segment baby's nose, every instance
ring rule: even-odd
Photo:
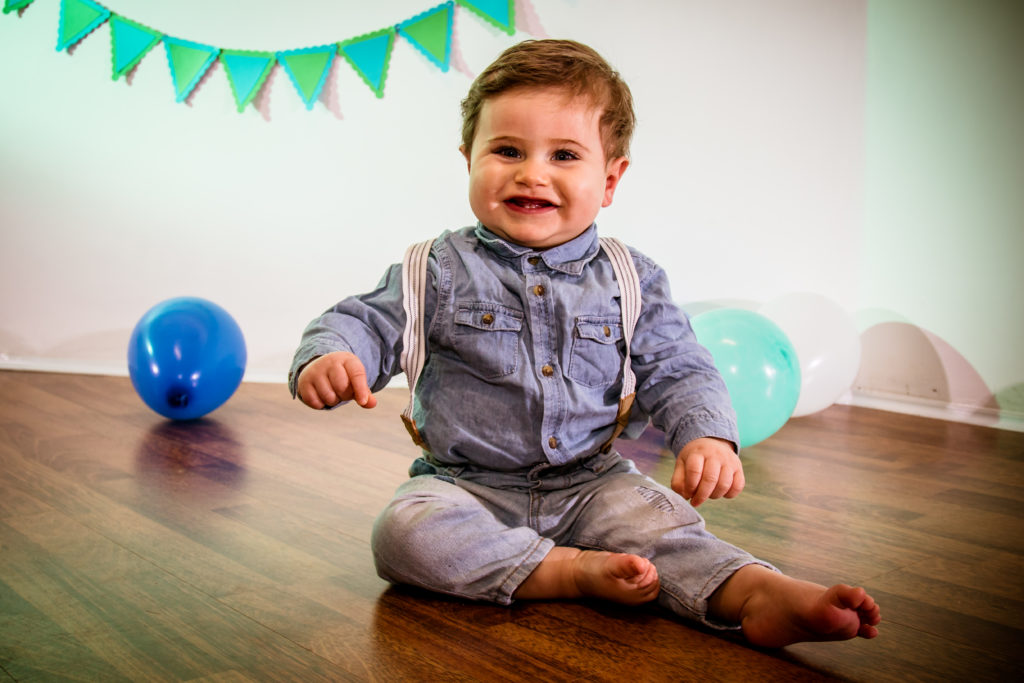
[[[533,158],[527,158],[517,166],[516,182],[529,186],[546,184],[548,180],[547,166],[543,162]]]

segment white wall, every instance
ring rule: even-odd
[[[982,418],[1000,413],[1024,423],[1024,211],[1024,4],[1020,0],[880,0],[869,5],[866,175],[860,306],[864,354],[857,386],[867,394],[921,400]]]
[[[407,243],[469,222],[464,163],[458,152],[459,104],[471,80],[457,68],[443,74],[400,38],[394,50],[384,99],[377,99],[343,61],[336,61],[324,99],[309,113],[278,66],[260,107],[237,114],[223,69],[215,67],[188,104],[176,104],[162,45],[148,55],[129,83],[111,81],[109,29],[103,25],[69,54],[55,52],[59,0],[38,0],[21,15],[0,16],[0,230],[0,363],[7,367],[35,367],[124,373],[126,341],[137,319],[152,305],[171,296],[199,295],[224,305],[241,325],[249,347],[248,379],[282,379],[305,322],[343,296],[370,288]],[[597,48],[626,76],[636,97],[640,122],[630,167],[613,205],[598,218],[602,229],[656,256],[669,272],[679,302],[738,300],[762,302],[792,291],[812,291],[829,297],[854,314],[862,307],[864,273],[872,276],[871,307],[886,303],[886,282],[903,283],[863,263],[867,0],[691,0],[685,1],[519,0],[536,36],[576,38]],[[432,0],[394,0],[387,3],[243,0],[233,2],[106,0],[108,8],[171,35],[227,48],[278,50],[334,42],[397,22],[432,6]],[[531,34],[508,37],[460,9],[456,12],[456,65],[477,74],[505,47]],[[893,297],[909,318],[914,303]],[[885,246],[864,253],[877,261]]]

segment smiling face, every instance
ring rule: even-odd
[[[560,89],[516,89],[484,101],[471,149],[461,148],[469,167],[469,200],[474,214],[487,229],[510,242],[537,249],[553,247],[575,238],[591,225],[600,209],[611,204],[615,188],[629,163],[625,156],[606,161],[599,124],[601,112],[586,98],[574,97]]]

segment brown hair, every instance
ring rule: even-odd
[[[483,102],[505,92],[521,87],[540,88],[551,87],[565,89],[569,95],[588,97],[596,107],[603,109],[600,121],[601,135],[607,160],[629,155],[630,142],[636,121],[630,89],[615,70],[593,49],[574,40],[526,40],[508,48],[483,72],[476,78],[461,105],[463,119],[462,141],[467,151],[471,148]]]

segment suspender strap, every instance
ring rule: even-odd
[[[639,279],[631,256],[626,246],[615,238],[600,238],[600,245],[609,257],[615,277],[619,284],[625,354],[622,385],[615,427],[611,436],[601,447],[601,452],[609,452],[613,443],[621,434],[628,423],[636,389],[636,377],[631,368],[631,340],[640,314],[641,304],[641,293]]]
[[[426,450],[427,447],[412,417],[416,385],[423,368],[426,356],[424,323],[425,317],[424,306],[428,258],[433,239],[409,246],[403,259],[402,276],[403,308],[407,318],[403,338],[403,348],[400,358],[400,365],[407,378],[410,392],[408,404],[402,414],[402,419],[415,444]]]
[[[415,444],[425,450],[429,450],[416,425],[413,415],[415,389],[426,359],[424,323],[425,319],[424,304],[427,275],[427,262],[433,239],[410,245],[404,255],[402,271],[403,307],[406,319],[400,365],[408,380],[410,394],[409,401],[401,417]],[[641,294],[638,274],[628,249],[622,242],[613,238],[600,238],[600,245],[609,257],[619,287],[625,354],[622,385],[615,427],[611,436],[601,447],[601,452],[607,452],[628,423],[636,388],[636,377],[631,368],[630,344],[641,310]]]

